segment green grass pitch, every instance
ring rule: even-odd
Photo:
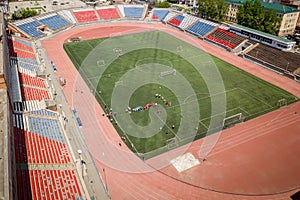
[[[180,88],[183,83],[178,74],[188,81],[194,93],[189,97],[184,99],[167,86],[153,81],[135,88],[130,96],[128,105],[124,104],[123,112],[118,112],[116,118],[131,120],[138,126],[142,127],[140,133],[129,134],[132,127],[126,127],[124,131],[124,125],[113,123],[120,136],[125,136],[127,145],[135,152],[144,157],[151,157],[168,150],[166,141],[172,138],[177,138],[180,145],[205,136],[211,121],[211,107],[212,95],[209,91],[203,76],[193,66],[193,59],[199,59],[204,70],[207,62],[213,62],[220,73],[225,87],[226,103],[226,117],[241,113],[245,121],[279,108],[277,100],[286,99],[288,104],[292,103],[298,100],[295,96],[234,66],[208,54],[197,48],[163,32],[155,31],[109,38],[105,38],[65,44],[65,50],[87,84],[93,90],[96,98],[107,114],[112,104],[112,97],[114,89],[120,85],[125,97],[131,86],[136,81],[142,81],[148,77],[146,71],[150,70],[149,74],[155,74],[159,76],[161,72],[156,70],[167,71],[171,69],[176,69],[176,75],[166,75],[175,88]],[[188,120],[189,116],[194,116],[188,106],[183,114],[181,108],[184,104],[188,104],[193,101],[197,101],[199,108],[199,120],[197,125],[191,129],[197,131],[194,135],[189,133],[178,135],[179,128],[184,117]],[[164,114],[158,113],[158,107],[129,114],[124,111],[128,107],[145,106],[148,103],[156,103],[160,105],[162,110],[166,112],[166,119],[161,119]],[[172,51],[156,47],[152,43],[158,43],[164,45],[172,44]],[[172,105],[167,105],[162,99],[156,98],[154,94],[160,94]],[[143,127],[150,125],[153,120],[156,124],[144,132]],[[126,82],[121,79],[126,75],[131,78]],[[155,134],[146,137],[142,134],[150,134],[152,130]],[[127,49],[126,45],[134,47]],[[119,105],[123,105],[120,99]],[[118,53],[118,49],[123,51]]]

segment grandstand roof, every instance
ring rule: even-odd
[[[241,29],[246,30],[253,33],[266,37],[271,38],[271,39],[286,43],[294,43],[293,41],[280,37],[270,34],[260,31],[244,26],[237,24],[229,24],[230,27],[235,27]]]
[[[287,6],[286,6],[279,4],[269,3],[265,2],[261,2],[262,7],[269,10],[272,10],[278,13],[287,14],[285,13],[299,12],[300,10],[298,10],[294,8]],[[225,0],[225,2],[229,3],[242,4],[248,0]],[[253,2],[256,0],[249,0]]]

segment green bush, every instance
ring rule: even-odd
[[[157,6],[159,8],[168,8],[172,5],[168,2],[159,2]]]
[[[38,13],[35,9],[31,9],[27,8],[26,9],[22,8],[18,10],[12,14],[12,18],[13,20],[24,19],[30,17],[32,17],[38,14]]]

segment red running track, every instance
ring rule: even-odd
[[[107,119],[102,116],[103,111],[64,51],[61,44],[71,37],[81,36],[84,40],[110,36],[114,33],[123,34],[151,30],[158,30],[165,31],[182,40],[190,43],[240,68],[290,92],[300,98],[299,84],[294,81],[265,69],[223,50],[162,24],[149,24],[125,23],[100,24],[78,27],[55,36],[42,42],[49,58],[58,65],[57,77],[66,77],[68,84],[63,89],[71,108],[75,106],[84,124],[82,131],[89,149],[108,188],[112,199],[220,199],[287,199],[299,189],[300,171],[300,159],[298,159],[300,152],[300,103],[296,103],[236,126],[232,128],[182,147],[144,162],[131,153],[125,145],[119,146],[119,136]],[[196,167],[178,174],[173,166],[169,165],[169,160],[185,152],[191,152],[197,159],[200,145],[203,144],[205,149],[205,141],[217,136],[219,136],[218,142],[210,153],[206,161]]]

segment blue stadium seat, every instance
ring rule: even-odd
[[[28,58],[24,58],[18,57],[16,58],[18,61],[19,62],[23,62],[35,65],[36,65],[39,63],[35,60],[37,59]]]
[[[71,24],[66,20],[58,15],[55,15],[47,18],[41,19],[39,21],[44,24],[49,28],[53,30],[56,30],[69,25]]]
[[[61,143],[64,143],[64,139],[57,120],[55,119],[42,118],[36,117],[28,116],[29,124],[29,129],[31,133],[37,134],[41,136],[45,137],[49,139],[54,140]]]
[[[42,25],[36,21],[32,21],[30,22],[17,25],[18,29],[19,28],[23,31],[30,36],[34,38],[44,35],[44,33],[36,28]]]
[[[179,15],[174,18],[177,20],[182,21],[184,18],[184,16],[180,15]]]
[[[22,40],[18,38],[15,38],[15,42],[16,41],[29,47],[32,47],[32,44],[30,42]]]
[[[189,28],[188,29],[187,31],[199,36],[204,36],[209,32],[215,28],[217,26],[211,25],[213,24],[208,24],[204,22],[200,21],[198,21],[198,22],[194,24]]]
[[[169,12],[168,10],[154,10],[153,14],[155,17],[154,18],[158,17],[157,18],[157,19],[162,20],[166,17]]]
[[[55,112],[43,109],[41,110],[36,110],[30,112],[33,114],[42,115],[49,116],[53,116],[51,117],[57,116],[57,112],[56,114]]]
[[[40,70],[39,66],[33,64],[21,62],[18,62],[18,66],[29,70],[32,71],[41,72],[41,68]]]
[[[143,10],[143,7],[124,7],[124,9],[125,17],[132,18],[142,18],[144,8]]]

